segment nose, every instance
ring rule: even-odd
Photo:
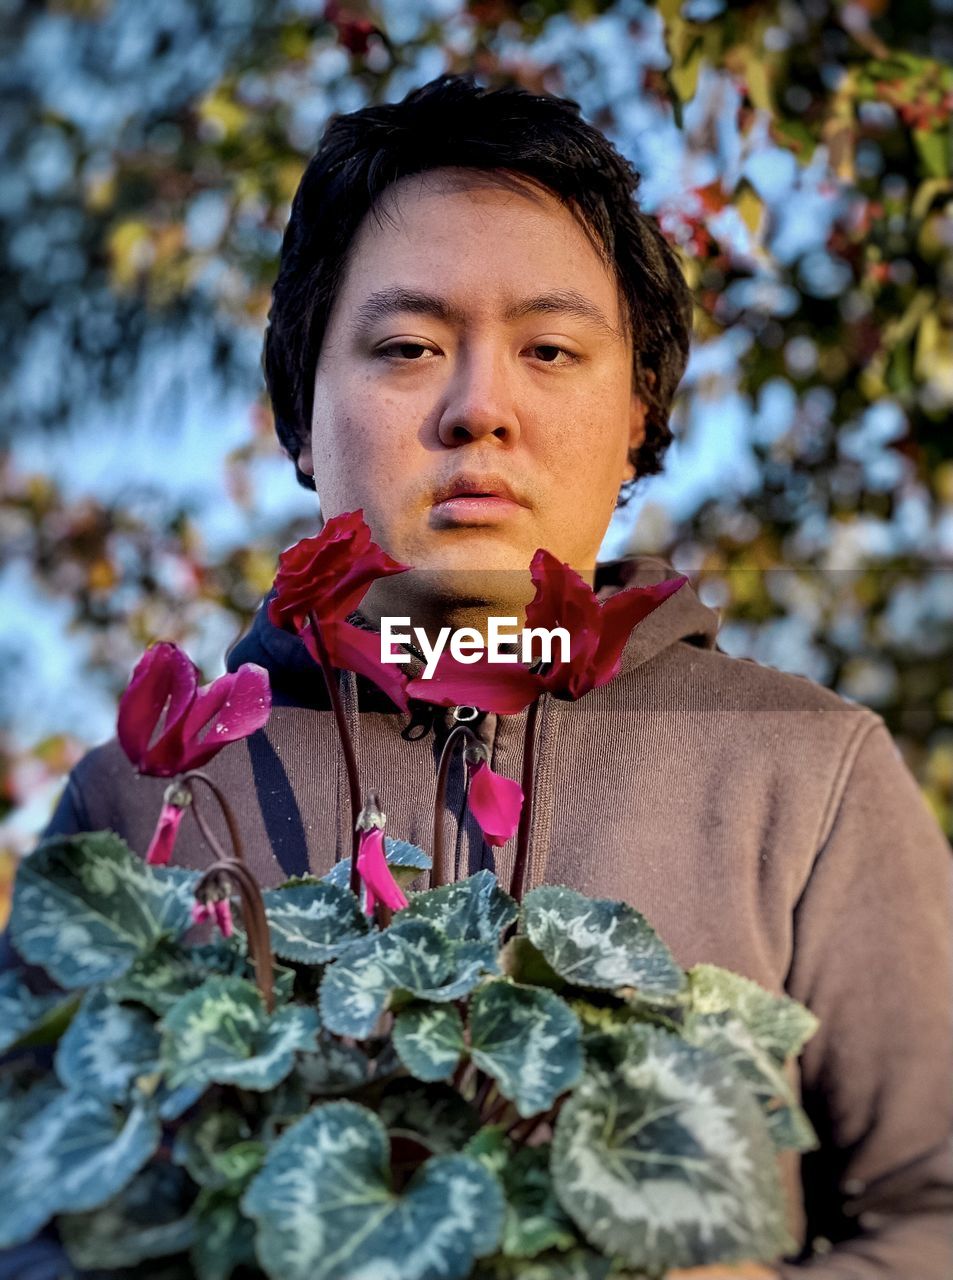
[[[461,358],[448,384],[438,424],[440,442],[448,448],[489,437],[511,446],[519,438],[520,427],[515,395],[508,373],[503,364],[504,357],[487,346],[480,350],[472,350]]]

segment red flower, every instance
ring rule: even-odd
[[[146,854],[146,862],[151,865],[166,865],[170,861],[178,831],[187,806],[191,801],[191,792],[175,784],[171,784],[166,790],[159,820]]]
[[[122,748],[139,773],[169,778],[205,764],[226,744],[250,735],[265,724],[271,711],[271,693],[266,670],[251,662],[201,688],[198,684],[198,671],[187,655],[173,644],[162,642],[147,650],[138,663],[129,684],[120,701],[117,731]]]
[[[378,899],[393,911],[408,906],[408,900],[394,879],[386,861],[383,830],[377,826],[361,832],[357,868],[365,887],[365,897],[364,910],[366,915],[373,916]]]
[[[532,559],[531,574],[537,593],[525,612],[527,628],[564,628],[570,636],[570,657],[563,662],[558,638],[553,645],[553,660],[545,673],[533,672],[517,664],[492,664],[485,657],[475,664],[460,664],[445,650],[431,679],[418,678],[407,684],[409,696],[440,705],[472,705],[497,714],[516,714],[545,692],[574,700],[610,682],[618,673],[624,648],[632,630],[688,580],[681,576],[658,584],[621,591],[602,604],[580,575],[541,548]]]
[[[301,638],[314,661],[320,663],[320,656],[310,619],[312,611],[318,620],[332,666],[361,673],[378,685],[399,708],[407,710],[406,677],[399,667],[380,663],[380,635],[350,625],[345,618],[357,608],[372,583],[380,578],[408,571],[409,567],[398,563],[373,542],[361,510],[330,518],[319,535],[299,541],[281,555],[274,587],[275,593],[268,605],[268,619],[277,627],[294,632]]]
[[[217,925],[224,937],[229,938],[234,930],[229,899],[225,898],[206,903],[196,902],[192,908],[192,917],[193,923],[213,922]]]
[[[524,797],[521,787],[516,783],[494,772],[485,759],[473,764],[467,759],[470,782],[468,797],[468,805],[490,845],[501,846],[516,833]]]

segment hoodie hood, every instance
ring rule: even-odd
[[[227,653],[226,667],[231,673],[244,663],[255,662],[269,672],[274,704],[321,708],[329,705],[323,677],[299,638],[271,624],[266,613],[270,592],[257,612],[251,628]],[[689,580],[686,584],[634,628],[623,652],[621,672],[629,672],[675,643],[682,642],[713,650],[720,623],[720,612],[701,603]],[[643,556],[606,562],[597,566],[594,586],[599,600],[604,600],[624,589],[656,584],[681,575],[668,563],[659,557]],[[358,682],[360,706],[385,710],[393,705],[375,686],[361,678]],[[409,675],[418,675],[422,669],[421,661],[412,655],[405,669]]]

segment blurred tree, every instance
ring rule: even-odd
[[[0,473],[4,560],[29,564],[42,590],[74,601],[74,625],[90,642],[90,659],[120,688],[142,646],[160,635],[186,643],[213,610],[237,633],[271,579],[277,549],[303,532],[299,524],[255,521],[255,463],[275,448],[268,413],[257,408],[250,442],[226,459],[227,492],[249,515],[248,545],[210,558],[194,511],[65,497],[50,478],[23,474],[14,463],[17,438],[88,416],[90,403],[111,402],[120,413],[158,350],[187,351],[190,374],[257,397],[257,351],[290,198],[328,114],[399,96],[440,71],[475,71],[485,84],[517,83],[574,97],[645,173],[642,197],[681,252],[697,298],[697,358],[680,401],[676,434],[689,441],[728,406],[743,415],[750,464],[739,482],[673,522],[647,504],[632,534],[631,549],[657,551],[700,576],[703,598],[723,608],[725,648],[800,670],[883,713],[948,833],[953,834],[953,434],[948,427],[953,397],[953,39],[945,0],[889,6],[882,0],[734,3],[729,0],[526,0],[421,0],[416,5],[254,0],[59,0],[6,0],[7,32],[2,52],[4,181],[0,201],[0,302],[5,350],[2,424],[12,452]],[[0,753],[11,778],[16,751]]]

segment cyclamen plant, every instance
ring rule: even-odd
[[[805,1008],[713,964],[683,970],[644,917],[631,906],[548,885],[523,894],[518,865],[508,894],[489,870],[448,885],[423,849],[386,836],[381,801],[363,788],[349,738],[355,837],[352,851],[322,879],[306,876],[262,892],[247,869],[227,797],[199,769],[223,744],[261,728],[270,702],[262,670],[249,667],[199,690],[194,666],[172,646],[155,646],[138,666],[120,709],[120,740],[139,770],[173,778],[146,861],[110,831],[47,839],[21,864],[10,926],[15,947],[54,987],[41,994],[14,973],[0,978],[0,1049],[11,1050],[0,1073],[0,1249],[28,1240],[52,1219],[78,1269],[167,1280],[267,1277],[283,1280],[597,1280],[608,1275],[662,1278],[671,1268],[778,1257],[791,1249],[776,1156],[816,1145],[784,1070],[817,1026]],[[376,678],[373,652],[347,620],[376,574],[403,570],[373,545],[357,512],[284,554],[270,608],[272,620],[297,631],[325,673],[333,708],[338,666]],[[437,789],[462,745],[473,811],[492,844],[523,834],[530,817],[526,789],[493,773],[478,735],[460,725],[444,746]],[[543,693],[582,697],[622,653],[600,635],[594,598],[576,687],[561,672]],[[170,865],[174,830],[190,808],[217,858],[204,874]],[[219,849],[202,812],[207,792],[224,810],[232,848]],[[410,696],[405,676],[377,663],[398,707]],[[195,939],[199,918],[219,925],[210,942]],[[53,1045],[51,1067],[25,1050]],[[413,891],[430,871],[437,886]]]

